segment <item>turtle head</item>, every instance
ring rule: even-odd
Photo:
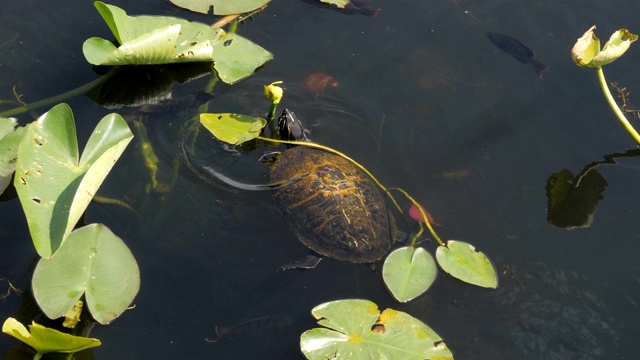
[[[278,119],[278,133],[279,137],[283,140],[298,141],[308,141],[306,136],[305,131],[301,123],[297,118],[293,112],[287,109],[284,109]]]

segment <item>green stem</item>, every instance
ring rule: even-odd
[[[2,112],[0,112],[0,116],[7,117],[20,114],[40,107],[56,103],[59,103],[65,100],[75,96],[86,92],[98,84],[106,78],[106,75],[100,78],[89,83],[64,93],[45,99],[32,103],[27,106],[22,106],[9,110]]]
[[[423,208],[414,198],[410,196],[407,192],[400,188],[389,188],[389,190],[395,190],[401,192],[407,199],[411,201],[414,206],[418,209],[427,227],[432,235],[437,241],[441,246],[445,246],[444,242],[440,238],[432,227],[425,212]],[[411,242],[411,246],[413,247],[417,239],[422,232],[422,224],[420,230],[413,238]]]
[[[597,67],[596,71],[598,75],[599,83],[605,97],[609,105],[613,111],[616,115],[618,119],[626,130],[634,139],[640,145],[640,135],[628,121],[623,113],[618,106],[609,89],[606,81],[601,67]]]
[[[267,115],[267,123],[270,123],[273,119],[275,115],[279,101],[272,101],[269,111]]]
[[[277,143],[305,146],[320,149],[337,155],[349,161],[365,173],[387,194],[398,210],[402,214],[404,213],[393,196],[391,194],[387,188],[383,185],[363,166],[345,154],[341,152],[326,146],[315,143],[303,141],[294,141],[280,140],[257,136],[256,138],[260,140]]]

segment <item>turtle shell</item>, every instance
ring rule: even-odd
[[[321,255],[343,261],[354,263],[370,263],[380,259],[387,253],[396,237],[397,231],[395,223],[379,190],[369,177],[350,162],[339,156],[324,151],[302,146],[298,146],[287,150],[281,154],[273,165],[270,177],[271,184],[283,184],[274,188],[274,199],[286,222],[300,241],[307,247]]]

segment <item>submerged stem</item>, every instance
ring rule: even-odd
[[[599,83],[605,97],[609,105],[623,126],[626,130],[634,139],[640,145],[640,136],[633,126],[628,121],[623,113],[618,106],[609,89],[606,81],[601,67],[597,67],[596,71],[598,75]]]
[[[401,192],[407,199],[411,201],[414,206],[418,209],[427,227],[432,235],[437,241],[441,246],[445,246],[444,242],[440,238],[435,231],[431,225],[426,214],[426,213],[420,204],[404,190],[400,188],[389,188],[389,190],[395,190]],[[422,225],[420,228],[420,232],[413,237],[411,244],[413,248],[418,237],[422,231]]]

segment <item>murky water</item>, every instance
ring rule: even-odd
[[[278,267],[308,253],[289,231],[267,191],[250,191],[231,186],[216,173],[243,184],[266,184],[269,170],[256,160],[263,152],[278,149],[262,143],[253,151],[222,146],[193,122],[201,102],[195,101],[210,79],[204,78],[173,86],[172,100],[163,107],[125,108],[117,111],[141,119],[159,156],[162,175],[172,180],[171,163],[180,163],[175,186],[166,194],[145,194],[148,176],[135,138],[98,193],[130,202],[138,217],[115,205],[92,204],[88,209],[87,222],[103,222],[128,243],[141,268],[142,286],[133,308],[108,326],[95,328],[92,333],[104,343],[93,351],[97,359],[189,359],[232,358],[298,359],[300,334],[315,325],[308,311],[321,302],[344,298],[368,298],[382,307],[401,309],[425,321],[441,335],[458,359],[634,359],[638,353],[640,273],[636,257],[640,228],[637,221],[639,158],[627,157],[617,165],[597,168],[608,184],[589,228],[568,231],[547,224],[545,185],[552,174],[566,168],[576,175],[588,164],[636,147],[617,122],[601,95],[594,71],[574,66],[568,54],[576,38],[595,23],[603,43],[613,31],[623,26],[635,33],[640,4],[632,0],[542,3],[511,1],[371,2],[382,9],[376,17],[343,14],[305,1],[280,0],[237,31],[272,52],[276,58],[254,76],[233,86],[217,84],[207,112],[242,112],[260,117],[270,106],[262,94],[262,85],[284,79],[286,90],[282,106],[293,109],[309,130],[312,140],[337,148],[361,162],[386,185],[402,187],[423,203],[442,227],[437,230],[443,238],[469,241],[492,258],[500,275],[500,286],[495,292],[463,284],[442,273],[427,294],[407,304],[396,304],[383,286],[380,273],[369,268],[325,260],[313,271],[275,272]],[[66,91],[98,78],[81,53],[82,42],[90,36],[112,37],[90,2],[28,1],[8,3],[0,14],[0,100],[14,100],[13,87],[30,103]],[[17,199],[0,202],[0,277],[29,292],[30,267],[35,255]],[[604,69],[608,80],[628,89],[630,106],[640,107],[640,78],[635,70],[640,49],[635,44],[623,58]],[[509,34],[536,51],[535,59],[550,66],[540,79],[533,69],[497,49],[484,35],[488,31]],[[80,143],[84,143],[98,120],[110,111],[81,96],[68,100],[75,113]],[[191,14],[162,1],[112,2],[133,14],[162,14],[209,22],[211,17]],[[217,325],[231,327],[266,317],[288,321],[253,327],[209,344]],[[339,84],[318,93],[302,86],[306,76],[318,72],[333,76]],[[13,293],[0,303],[0,320],[18,314],[21,296]],[[7,336],[0,336],[0,355],[16,342]],[[23,124],[49,108],[43,108],[18,117]],[[1,280],[0,296],[9,283]]]

